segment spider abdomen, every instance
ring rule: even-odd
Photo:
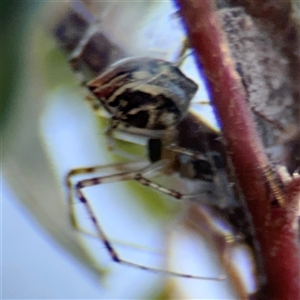
[[[89,83],[88,87],[97,99],[101,102],[103,106],[112,116],[115,121],[119,121],[129,126],[154,130],[162,130],[178,123],[187,113],[190,102],[197,90],[197,85],[183,74],[176,66],[169,62],[159,59],[143,57],[125,59],[111,66],[107,71],[100,75]]]

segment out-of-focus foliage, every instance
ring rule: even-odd
[[[20,69],[20,58],[22,51],[21,47],[22,41],[22,34],[25,27],[20,25],[25,23],[27,13],[36,7],[37,7],[37,3],[33,2],[25,2],[14,0],[11,1],[7,0],[1,0],[0,19],[1,36],[0,49],[1,61],[0,84],[1,89],[0,106],[0,128],[5,125],[10,106],[13,105],[13,94],[18,85],[18,72]]]

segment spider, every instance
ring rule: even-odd
[[[106,132],[110,139],[116,131],[123,131],[130,134],[138,134],[147,137],[147,147],[148,159],[143,161],[132,161],[117,165],[101,166],[74,169],[69,171],[66,177],[66,184],[68,188],[68,198],[71,222],[74,228],[78,231],[75,214],[72,208],[73,195],[83,204],[101,241],[114,262],[132,267],[189,278],[212,280],[221,280],[225,277],[205,277],[171,272],[150,267],[123,260],[116,252],[101,226],[83,190],[89,187],[106,183],[133,180],[140,184],[154,189],[178,200],[184,200],[199,201],[199,195],[203,196],[200,201],[219,206],[229,205],[228,200],[233,198],[226,180],[224,182],[225,170],[225,163],[224,156],[219,152],[220,144],[217,140],[218,134],[203,130],[188,111],[189,105],[197,89],[197,85],[183,74],[176,65],[163,60],[145,57],[125,59],[113,65],[105,72],[87,84],[88,88],[96,97],[92,103],[93,109],[97,111],[103,107],[111,115],[109,128]],[[163,174],[174,174],[176,173],[185,178],[202,183],[203,190],[195,194],[184,194],[179,191],[165,187],[151,180],[155,176]],[[98,176],[78,181],[73,184],[73,177],[80,174],[92,174],[105,169],[111,169],[115,172],[110,175]],[[185,143],[194,139],[195,132],[203,138],[202,143],[193,146]],[[192,135],[186,139],[187,126],[191,129]],[[219,200],[225,198],[226,203]],[[228,192],[230,196],[224,197]]]

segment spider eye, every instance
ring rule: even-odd
[[[162,145],[161,139],[157,139],[151,138],[153,139],[149,139],[148,144],[148,156],[151,162],[155,162],[161,159]]]

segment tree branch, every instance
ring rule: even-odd
[[[266,299],[300,299],[299,245],[297,238],[296,221],[297,217],[296,213],[299,199],[299,191],[295,187],[287,189],[279,182],[277,176],[271,169],[263,145],[257,132],[251,111],[246,101],[246,95],[239,75],[235,69],[235,65],[230,55],[230,51],[218,20],[213,1],[209,0],[194,1],[190,0],[177,0],[191,43],[201,67],[205,74],[212,101],[219,119],[229,154],[233,163],[238,180],[246,200],[249,211],[252,216],[257,238],[261,250],[267,282],[264,292]],[[286,191],[293,189],[293,193]]]

